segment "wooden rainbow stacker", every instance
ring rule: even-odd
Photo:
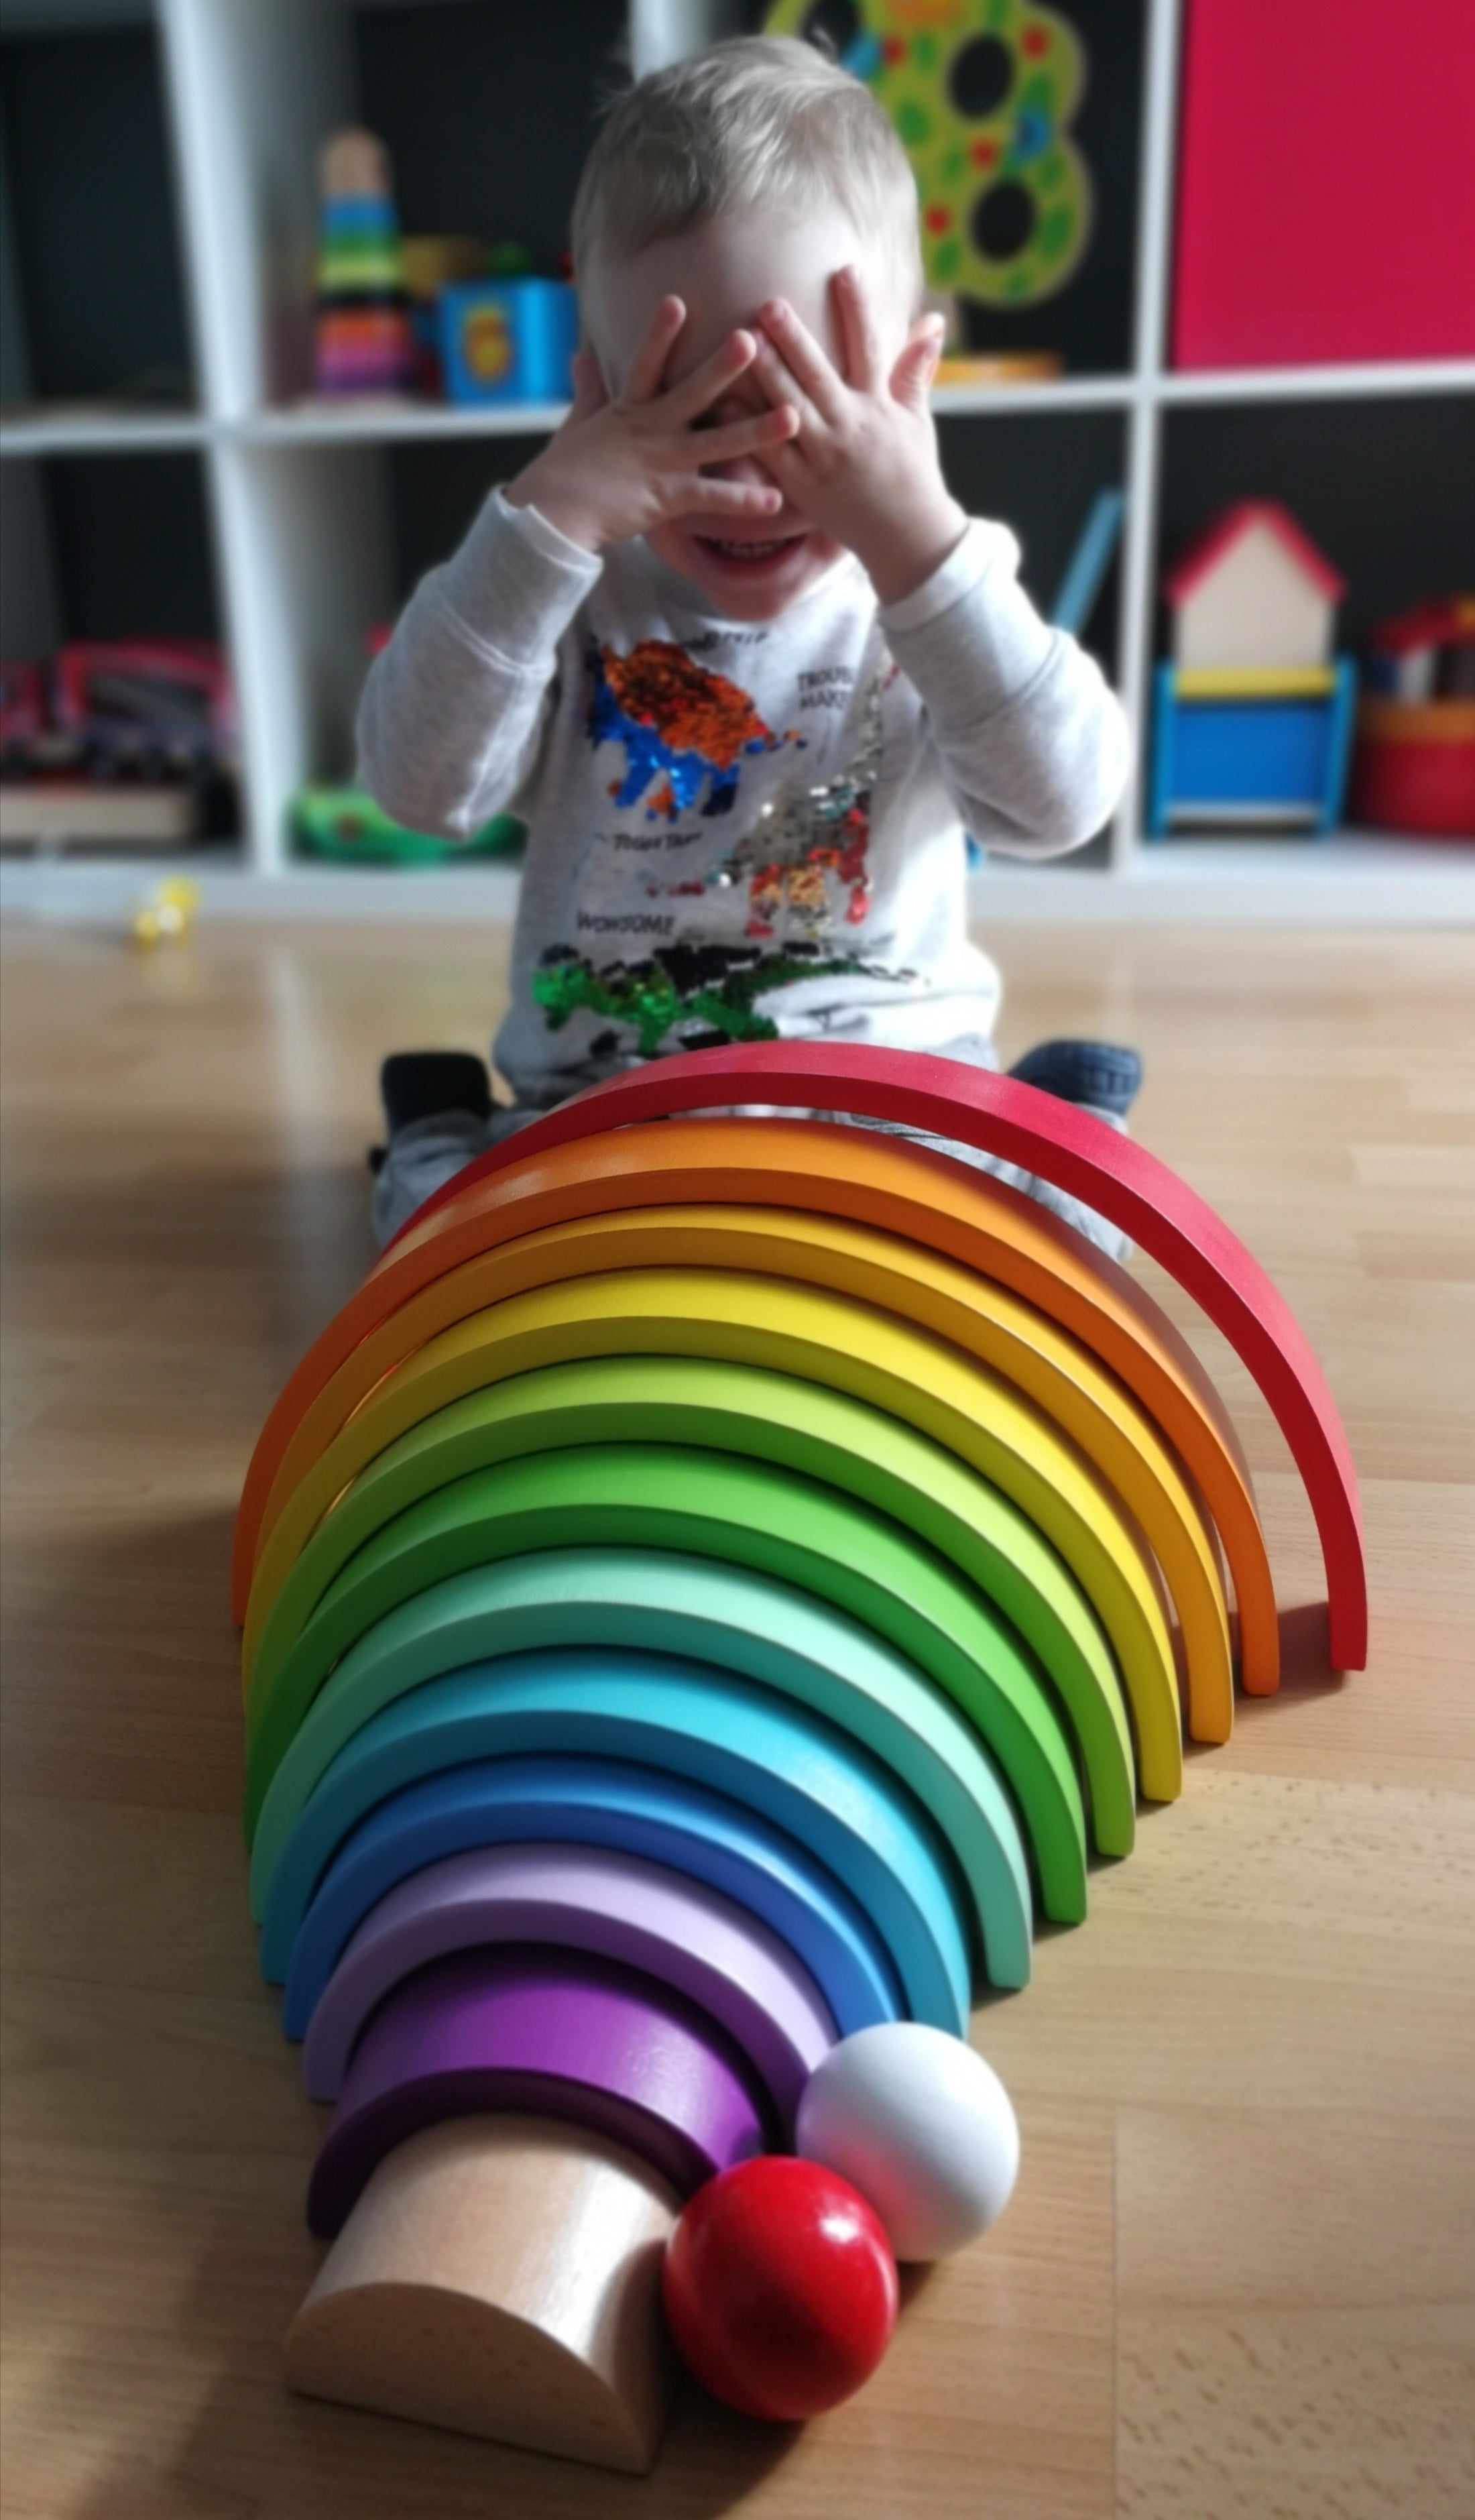
[[[1306,1484],[1324,1552],[1332,1659],[1364,1663],[1367,1598],[1356,1480],[1337,1413],[1297,1323],[1247,1250],[1169,1168],[1094,1117],[1011,1080],[922,1055],[776,1042],[657,1060],[577,1099],[470,1165],[419,1212],[297,1368],[261,1433],[241,1503],[233,1583],[244,1647],[251,1906],[311,2095],[333,2105],[307,2211],[334,2245],[287,2341],[287,2377],[301,2390],[640,2472],[656,2456],[669,2383],[658,2271],[681,2202],[718,2170],[789,2141],[805,2082],[838,2038],[908,2018],[965,2036],[974,1989],[1025,1985],[1035,1919],[1084,1920],[1089,1853],[1130,1856],[1138,1802],[1179,1795],[1183,1738],[1226,1740],[1236,1686],[1268,1694],[1279,1681],[1274,1589],[1245,1461],[1218,1392],[1155,1301],[1077,1234],[965,1159],[975,1149],[1052,1180],[1123,1227],[1223,1330],[1268,1398]]]

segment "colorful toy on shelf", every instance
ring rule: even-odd
[[[1050,614],[1051,624],[1079,637],[1087,627],[1120,541],[1127,506],[1126,493],[1108,488],[1096,494],[1058,588]]]
[[[1405,612],[1379,623],[1369,637],[1364,685],[1369,697],[1413,704],[1439,699],[1475,700],[1475,593],[1423,600]]]
[[[97,778],[185,779],[235,767],[239,752],[239,727],[234,690],[224,650],[214,641],[149,639],[68,642],[47,664],[31,661],[0,665],[0,759],[8,776],[60,773]]]
[[[36,660],[0,660],[0,772],[23,771],[47,726],[46,678],[44,666]]]
[[[142,777],[189,776],[201,770],[234,768],[239,753],[239,730],[234,691],[223,648],[214,641],[135,639],[69,642],[57,652],[52,668],[52,709],[58,735],[77,746],[88,766],[98,773],[124,770]]]
[[[1024,307],[1052,295],[1074,275],[1090,242],[1095,206],[1089,169],[1071,134],[1086,83],[1086,58],[1078,32],[1063,16],[1031,0],[852,0],[841,38],[840,63],[872,87],[894,121],[914,168],[921,201],[923,261],[930,285],[992,306]],[[829,0],[774,0],[765,22],[769,32],[797,35],[832,30]]]
[[[414,389],[428,400],[444,398],[444,379],[441,361],[439,299],[441,292],[452,285],[481,278],[492,266],[490,248],[474,236],[453,235],[410,235],[402,238],[400,248],[415,358]]]
[[[209,641],[136,639],[69,643],[46,665],[6,666],[0,752],[0,844],[60,848],[73,842],[93,848],[155,849],[176,846],[235,823],[231,784],[238,764],[239,735],[234,693],[223,650]]]
[[[387,817],[367,792],[351,788],[313,787],[299,790],[291,802],[290,827],[293,847],[299,854],[342,864],[431,865],[473,859],[515,857],[525,837],[524,826],[508,815],[496,816],[462,842],[413,832]]]
[[[401,393],[413,384],[416,361],[388,155],[382,143],[362,128],[340,132],[325,145],[320,158],[321,228],[315,329],[315,380],[318,392],[332,395]]]
[[[251,1908],[310,2092],[335,2104],[310,2193],[313,2226],[337,2236],[287,2344],[295,2387],[636,2470],[655,2457],[670,2375],[650,2271],[662,2248],[675,2342],[729,2403],[786,2417],[837,2403],[875,2366],[895,2314],[895,2257],[933,2256],[975,2238],[1008,2201],[1018,2151],[1008,2099],[963,2041],[974,1988],[1026,1983],[1034,1917],[1084,1918],[1090,1855],[1130,1854],[1137,1799],[1179,1796],[1183,1742],[1229,1736],[1234,1682],[1268,1694],[1279,1680],[1275,1596],[1247,1468],[1222,1400],[1152,1295],[1035,1202],[904,1131],[988,1152],[1059,1184],[1128,1231],[1232,1342],[1285,1433],[1322,1537],[1331,1656],[1345,1669],[1365,1658],[1366,1589],[1355,1478],[1336,1410],[1292,1315],[1228,1227],[1148,1150],[1027,1085],[920,1054],[777,1040],[652,1060],[576,1099],[477,1159],[418,1212],[295,1370],[261,1433],[241,1498],[232,1583],[243,1646]]]
[[[961,352],[946,353],[938,360],[933,379],[934,387],[944,389],[951,387],[976,388],[1048,382],[1059,376],[1063,364],[1058,353],[1046,351],[997,354]]]
[[[1359,708],[1349,811],[1354,821],[1382,830],[1451,837],[1475,837],[1475,594],[1427,601],[1378,625],[1371,635],[1365,665],[1364,696]]]
[[[1338,820],[1345,788],[1356,691],[1353,661],[1332,654],[1334,613],[1345,584],[1281,506],[1272,501],[1249,499],[1224,512],[1188,546],[1163,583],[1173,617],[1174,661],[1157,667],[1148,830],[1157,838],[1177,825],[1301,826],[1324,832]]]
[[[405,235],[399,243],[405,288],[414,300],[433,301],[444,288],[481,277],[496,266],[499,249],[470,235],[450,234],[444,235]]]
[[[572,390],[571,363],[578,340],[578,304],[572,283],[559,279],[508,276],[443,289],[438,303],[440,356],[447,399],[462,403],[558,402],[568,398]]]

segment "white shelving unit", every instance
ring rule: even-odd
[[[192,860],[214,909],[250,914],[507,917],[514,880],[495,868],[373,875],[292,864],[286,851],[286,807],[296,787],[346,767],[366,623],[393,609],[386,466],[394,446],[540,433],[558,426],[561,408],[312,407],[303,404],[317,211],[315,158],[324,134],[357,114],[350,22],[367,0],[0,0],[0,35],[154,22],[159,45],[197,382],[197,409],[150,416],[42,407],[0,427],[0,457],[7,466],[163,452],[193,457],[204,471],[220,602],[242,707],[246,829],[236,861]],[[1469,393],[1475,430],[1475,361],[1177,376],[1165,368],[1181,0],[1147,0],[1132,367],[1123,373],[988,390],[941,388],[938,415],[1121,414],[1128,502],[1119,578],[1121,692],[1145,755],[1165,416],[1180,407]],[[1349,834],[1327,841],[1142,844],[1140,775],[1115,823],[1106,868],[988,869],[978,882],[990,921],[1050,918],[1475,922],[1475,852]],[[7,863],[0,872],[0,903],[46,917],[104,915],[161,863]],[[725,23],[721,0],[627,0],[632,56],[641,69],[698,46]]]

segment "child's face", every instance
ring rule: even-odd
[[[627,260],[596,259],[584,289],[584,318],[609,392],[616,397],[655,308],[670,293],[680,297],[689,311],[666,367],[666,384],[678,384],[737,328],[755,329],[759,308],[776,295],[786,298],[843,376],[843,357],[832,305],[831,279],[845,264],[860,264],[870,281],[889,370],[906,344],[911,309],[902,305],[838,204],[801,213],[773,212],[718,221],[689,235],[657,242]],[[818,531],[786,501],[772,517],[745,518],[696,513],[661,526],[645,538],[659,558],[691,582],[712,609],[738,620],[756,622],[774,619],[808,591],[842,556],[841,546]],[[754,376],[741,376],[706,417],[716,423],[767,408],[767,397]],[[711,466],[713,476],[768,484],[773,476],[757,457]]]

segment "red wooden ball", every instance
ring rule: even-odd
[[[873,2210],[847,2181],[817,2162],[769,2154],[740,2164],[708,2181],[689,2201],[671,2238],[664,2266],[664,2304],[675,2345],[690,2369],[709,2392],[739,2412],[780,2421],[803,2420],[838,2405],[860,2388],[880,2362],[892,2334],[898,2307],[898,2272],[884,2229]]]

